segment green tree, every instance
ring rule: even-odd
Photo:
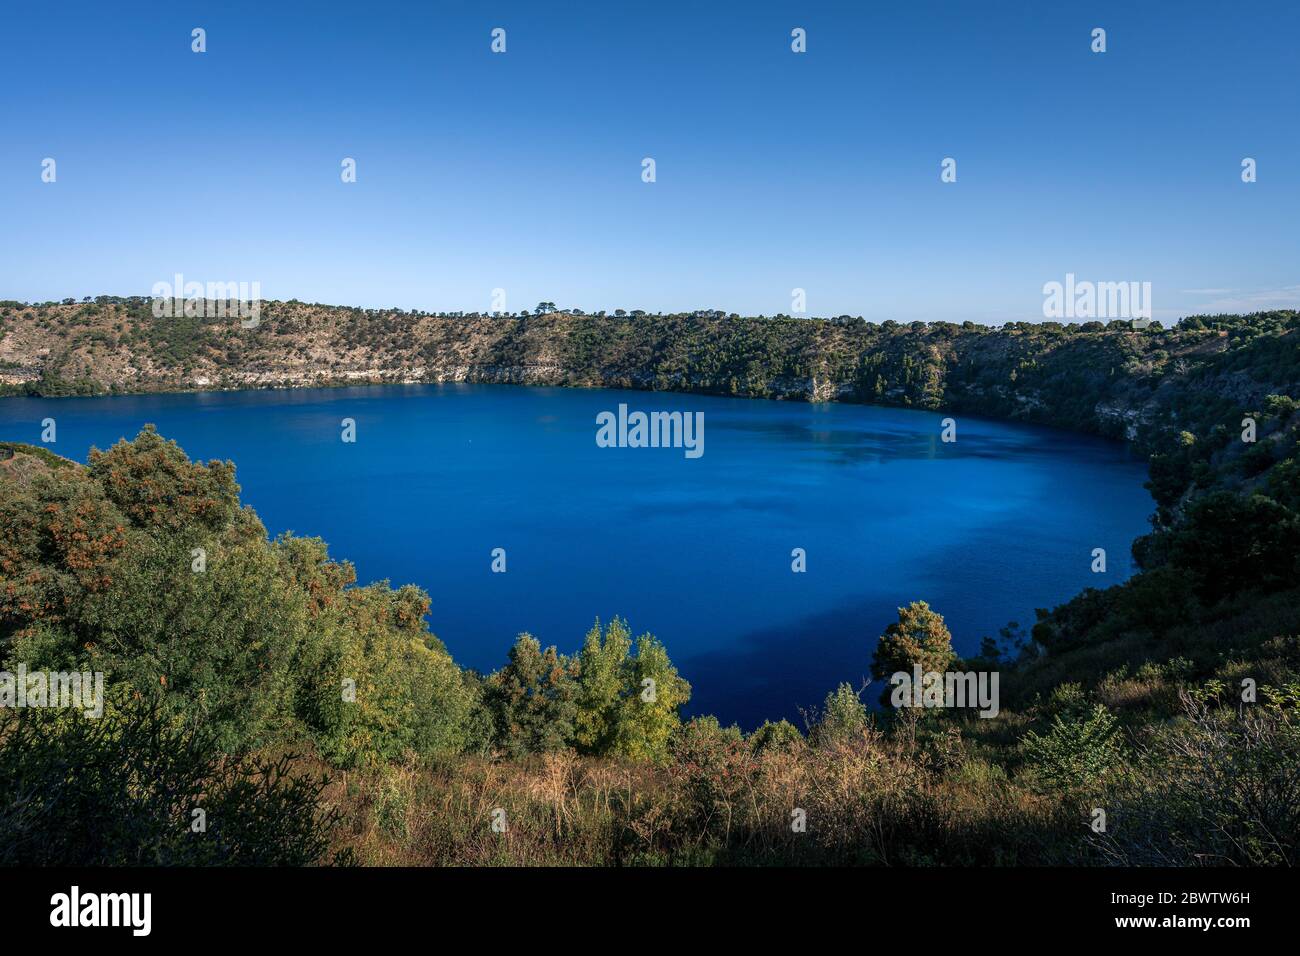
[[[528,633],[520,634],[510,651],[507,665],[487,679],[484,686],[484,705],[492,716],[495,742],[502,751],[512,756],[558,750],[571,745],[574,734],[574,722],[577,712],[577,663],[559,654],[554,646],[542,650],[539,642]]]
[[[313,649],[316,659],[300,692],[313,700],[308,709],[317,716],[312,725],[325,756],[344,767],[371,764],[411,755],[428,758],[451,756],[464,750],[474,741],[470,731],[479,702],[477,693],[439,643],[424,627],[423,614],[429,599],[417,589],[394,592],[383,582],[346,591],[336,626],[323,633],[321,643]]]
[[[579,656],[579,688],[575,721],[575,741],[582,752],[599,754],[611,751],[617,738],[617,725],[619,702],[623,687],[623,668],[631,647],[631,635],[626,623],[616,616],[602,633],[600,621],[596,621],[586,635]]]
[[[582,752],[600,755],[616,754],[637,759],[660,760],[666,756],[669,738],[680,723],[679,708],[689,701],[691,689],[672,664],[662,643],[648,633],[638,638],[632,655],[633,643],[626,622],[616,617],[602,633],[599,620],[587,634],[579,656],[577,710],[575,717],[575,743]]]
[[[941,615],[933,611],[925,601],[917,601],[898,609],[898,621],[889,625],[879,639],[871,665],[872,677],[878,680],[887,680],[894,673],[905,672],[910,675],[915,665],[920,665],[923,672],[944,672],[956,657],[952,649],[950,633]],[[882,700],[888,699],[889,693],[887,688]]]
[[[667,756],[669,739],[680,723],[679,709],[690,700],[691,687],[679,674],[670,661],[665,646],[653,635],[645,634],[637,639],[635,656],[623,662],[623,688],[616,726],[614,752],[633,759],[662,761]]]
[[[1190,574],[1197,592],[1208,606],[1226,597],[1256,590],[1269,590],[1293,584],[1300,573],[1300,519],[1286,507],[1263,495],[1239,495],[1229,491],[1215,491],[1192,502],[1178,526],[1166,533],[1161,546],[1149,550],[1158,566],[1161,558]]]
[[[857,692],[847,683],[841,683],[836,690],[827,696],[811,734],[813,742],[819,746],[847,743],[859,737],[868,726],[868,716],[866,708]]]

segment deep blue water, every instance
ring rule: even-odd
[[[747,727],[768,716],[794,718],[843,680],[858,684],[867,674],[874,641],[902,604],[923,598],[946,617],[959,652],[969,653],[1010,619],[1032,625],[1034,608],[1061,602],[1086,587],[1117,583],[1132,573],[1129,545],[1146,527],[1145,466],[1122,445],[1053,430],[958,416],[958,441],[940,442],[942,414],[846,405],[815,405],[644,392],[451,385],[61,399],[0,399],[0,437],[39,443],[43,417],[57,419],[56,452],[78,460],[151,422],[195,458],[233,459],[243,494],[273,534],[286,529],[325,538],[333,556],[354,561],[360,581],[416,582],[432,595],[431,626],[461,664],[488,671],[500,666],[516,634],[525,630],[565,651],[575,651],[595,616],[623,615],[635,631],[657,633],[695,692],[689,712],[711,712]],[[632,409],[704,412],[704,456],[691,461],[680,449],[598,448],[595,415],[621,403]],[[507,549],[508,573],[490,573],[491,550]],[[1108,573],[1091,573],[1091,550],[1107,549]],[[792,548],[807,551],[807,573],[791,573]],[[356,420],[357,442],[342,442],[340,420]]]

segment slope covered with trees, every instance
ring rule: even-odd
[[[12,393],[52,395],[127,391],[449,381],[628,387],[760,397],[852,401],[958,411],[1031,421],[1119,437],[1140,438],[1144,427],[1167,428],[1175,417],[1195,422],[1226,411],[1239,412],[1300,378],[1300,319],[1289,311],[1185,318],[1175,328],[1134,330],[1129,322],[1011,323],[996,329],[970,323],[869,323],[857,318],[742,317],[713,311],[671,315],[579,315],[555,312],[494,316],[361,309],[290,302],[264,302],[257,327],[245,328],[232,310],[221,316],[210,301],[194,316],[154,317],[150,299],[101,296],[93,301],[37,304],[0,302],[0,385]]]

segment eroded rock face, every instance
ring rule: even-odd
[[[808,401],[846,401],[962,412],[1048,424],[1135,441],[1149,428],[1175,427],[1181,406],[1224,397],[1247,408],[1277,387],[1229,361],[1252,333],[1280,348],[1300,349],[1295,312],[1229,318],[1233,332],[1201,322],[1171,330],[1135,331],[1124,323],[1075,325],[1018,323],[1000,329],[948,323],[872,324],[850,319],[750,319],[711,313],[622,317],[553,314],[506,317],[368,310],[284,302],[263,302],[259,326],[245,329],[236,318],[154,318],[147,299],[106,299],[96,303],[38,305],[0,304],[0,390],[43,394],[460,382],[649,389]]]
[[[1112,400],[1098,403],[1095,409],[1098,420],[1108,426],[1106,430],[1122,436],[1126,440],[1132,441],[1137,439],[1140,426],[1152,424],[1158,407],[1149,403],[1138,406],[1132,406],[1118,400]]]

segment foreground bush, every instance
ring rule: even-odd
[[[153,705],[111,709],[98,719],[75,712],[48,710],[0,710],[0,792],[6,796],[0,808],[0,865],[37,866],[137,865],[305,865],[323,860],[338,812],[321,810],[317,803],[325,781],[289,773],[290,757],[275,760],[221,756],[212,733],[179,725]]]
[[[349,767],[395,759],[409,752],[430,758],[459,754],[486,739],[485,722],[474,715],[479,693],[427,628],[428,595],[412,585],[393,590],[385,582],[357,588],[352,565],[330,560],[324,541],[284,535],[272,542],[252,509],[240,506],[232,464],[192,462],[179,447],[147,427],[134,439],[91,454],[89,467],[34,465],[17,480],[0,475],[0,665],[103,671],[113,686],[128,689],[172,718],[201,720],[219,752],[236,753],[309,739],[337,765]]]
[[[1129,787],[1119,790],[1107,832],[1094,837],[1095,850],[1104,861],[1125,865],[1300,866],[1300,708],[1300,687],[1293,684],[1262,705],[1238,710],[1210,706],[1203,695],[1184,694],[1185,722],[1155,734],[1138,755],[1145,772],[1136,776]]]

